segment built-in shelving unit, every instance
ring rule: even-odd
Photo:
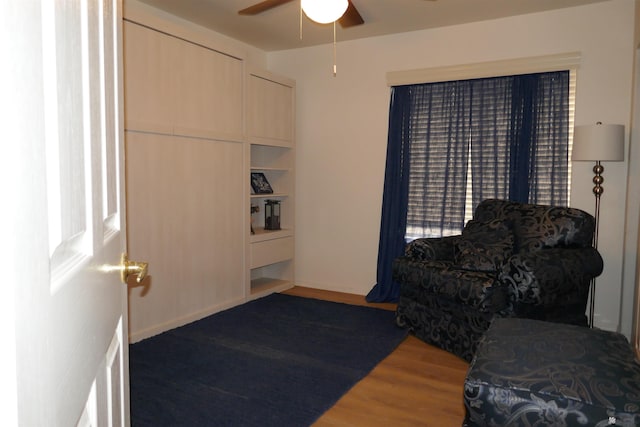
[[[294,280],[294,205],[295,113],[295,84],[292,80],[279,77],[265,71],[253,71],[248,74],[247,127],[249,150],[249,172],[262,172],[273,189],[273,194],[255,194],[249,189],[249,204],[259,208],[258,212],[251,214],[251,221],[254,234],[249,234],[248,245],[250,278],[247,293],[250,298],[256,298],[272,292],[283,290],[293,286]],[[266,200],[277,200],[280,204],[280,230],[265,230],[265,204]]]

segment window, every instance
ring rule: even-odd
[[[378,257],[376,283],[366,298],[370,302],[397,301],[400,286],[392,280],[392,261],[404,252],[407,237],[446,235],[453,230],[460,231],[473,208],[481,199],[506,194],[519,200],[526,192],[526,200],[561,204],[568,203],[571,141],[573,126],[573,92],[576,71],[580,62],[579,51],[538,57],[513,59],[445,67],[391,72],[387,74],[387,81],[392,90]],[[494,76],[517,76],[533,73],[563,71],[569,78],[568,89],[544,91],[548,86],[546,81],[533,93],[552,95],[549,99],[555,102],[562,96],[566,96],[566,115],[554,109],[537,110],[535,117],[563,118],[538,130],[537,125],[532,128],[537,131],[533,146],[529,145],[526,150],[514,149],[511,139],[496,147],[494,142],[503,130],[507,134],[514,134],[518,121],[511,118],[508,132],[497,122],[485,121],[468,129],[465,113],[469,113],[474,103],[467,98],[479,100],[477,92],[466,92],[465,85],[474,79],[490,79]],[[413,125],[420,122],[420,113],[431,110],[436,98],[430,98],[432,103],[419,103],[413,108],[411,88],[418,86],[418,82],[450,82],[455,80],[459,83],[454,90],[442,91],[446,95],[439,100],[440,105],[469,105],[453,110],[459,119],[454,120],[443,113],[441,122],[421,120],[429,125],[425,130]],[[412,143],[414,135],[428,136],[439,127],[446,130],[445,144],[424,150],[421,196],[409,198],[411,167],[416,168],[412,157],[420,148]],[[496,176],[504,174],[506,152],[509,153],[508,194]],[[407,213],[409,209],[422,209],[429,219],[426,223],[417,215],[413,213],[410,222]],[[558,145],[547,145],[545,140],[558,140],[557,131],[564,132],[565,143]],[[438,167],[437,158],[446,164],[455,160],[451,168]],[[506,99],[493,96],[493,101],[485,103],[498,105]],[[527,159],[528,166],[522,171],[518,159]],[[544,200],[545,194],[553,194],[554,199]],[[565,192],[565,196],[555,196],[558,191]],[[434,202],[427,197],[434,195],[438,197]],[[556,172],[560,172],[564,178],[556,178]],[[557,169],[553,162],[564,164]],[[510,111],[516,114],[521,109],[515,108]],[[479,113],[472,113],[471,118],[477,118]],[[483,112],[490,114],[491,107]],[[449,140],[457,142],[449,145]],[[455,171],[455,176],[447,171]],[[420,188],[414,183],[413,188]]]
[[[569,195],[573,89],[574,72],[566,71],[551,72],[423,84],[395,87],[393,91],[402,91],[406,105],[402,107],[407,112],[404,138],[408,139],[409,160],[406,241],[420,237],[435,237],[458,234],[471,217],[474,207],[482,200],[488,198],[501,198],[533,203],[567,205]]]

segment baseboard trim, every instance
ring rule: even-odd
[[[168,321],[140,331],[130,332],[129,337],[129,343],[132,344],[162,333],[201,319],[221,311],[237,306],[247,301],[244,297],[224,303],[212,306],[200,311],[188,314],[188,315]]]

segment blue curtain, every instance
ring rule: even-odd
[[[457,234],[464,224],[466,187],[468,170],[470,135],[471,137],[473,86],[472,81],[456,81],[412,86],[411,144],[410,155],[409,190],[406,239],[411,240],[426,235],[448,235]]]
[[[530,165],[533,145],[535,141],[535,129],[533,125],[536,105],[538,75],[524,75],[513,78],[511,91],[512,96],[510,130],[507,141],[509,145],[509,200],[525,203],[529,202],[529,191]]]
[[[392,87],[391,94],[387,154],[384,185],[377,269],[377,283],[365,298],[368,302],[397,301],[399,296],[399,285],[392,280],[392,260],[404,253],[409,172],[410,132],[411,102],[411,90],[409,86]]]
[[[490,198],[507,199],[509,195],[509,178],[511,171],[508,157],[510,152],[508,140],[511,129],[511,111],[512,101],[511,90],[513,82],[513,77],[501,77],[473,80],[472,101],[471,152],[470,160],[471,164],[471,192],[472,206],[476,206],[483,200]],[[458,231],[463,228],[459,226]]]
[[[486,198],[499,198],[522,202],[564,206],[568,205],[569,155],[569,85],[570,76],[568,71],[551,72],[473,80],[471,148],[472,182],[472,195],[473,207]]]
[[[560,71],[523,76],[533,98],[530,113],[531,121],[528,150],[526,154],[528,158],[528,202],[560,206],[567,206],[569,201],[568,187],[570,158],[569,153],[569,111],[570,105],[569,90],[570,76],[568,71]]]

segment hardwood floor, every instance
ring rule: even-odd
[[[370,374],[357,384],[313,425],[317,427],[334,426],[396,427],[401,426],[432,426],[436,427],[461,426],[464,416],[464,408],[462,399],[464,379],[469,365],[466,362],[451,354],[423,342],[410,335],[400,346],[378,365]],[[368,304],[363,296],[299,287],[295,287],[282,293],[299,296],[374,307],[395,310],[395,304]]]

